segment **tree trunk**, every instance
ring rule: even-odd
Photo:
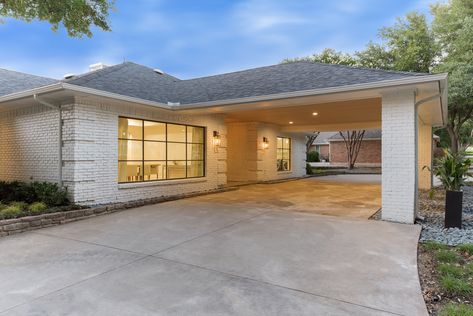
[[[459,149],[459,136],[458,134],[453,127],[449,124],[448,124],[446,128],[450,138],[450,149],[452,153],[457,153]]]
[[[351,171],[354,167],[360,150],[365,132],[365,130],[360,131],[346,131],[346,136],[343,132],[339,131],[339,133],[343,139],[346,147],[347,155],[347,169]]]

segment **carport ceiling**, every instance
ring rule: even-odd
[[[326,103],[307,105],[272,108],[262,108],[226,113],[226,118],[227,122],[247,122],[256,121],[286,126],[289,128],[294,128],[298,126],[312,126],[316,128],[321,126],[346,124],[348,128],[354,124],[366,125],[380,125],[381,119],[381,98],[372,98],[369,99],[345,101]]]

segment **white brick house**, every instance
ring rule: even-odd
[[[305,175],[305,134],[313,131],[382,128],[382,217],[387,220],[412,223],[416,212],[417,189],[431,187],[431,176],[422,166],[431,164],[432,149],[431,134],[432,126],[443,125],[447,114],[445,74],[434,75],[385,71],[303,62],[265,67],[209,77],[183,80],[137,64],[128,62],[59,81],[0,69],[0,180],[56,181],[67,187],[74,202],[89,205],[133,200],[215,189],[234,183],[261,182]]]

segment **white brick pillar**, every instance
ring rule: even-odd
[[[432,136],[432,125],[424,123],[419,117],[418,122],[418,185],[419,189],[429,190],[432,186],[432,175],[429,170],[432,166],[433,147],[432,144],[433,143]],[[424,168],[426,165],[429,169]]]
[[[415,103],[414,89],[402,89],[382,95],[382,102],[382,219],[385,220],[406,223],[413,223],[415,218],[417,203],[417,113]]]

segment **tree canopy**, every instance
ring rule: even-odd
[[[53,30],[55,31],[59,29],[60,25],[63,25],[71,37],[81,37],[85,35],[91,38],[92,34],[91,28],[95,26],[105,31],[110,31],[110,27],[108,19],[109,11],[113,8],[114,0],[20,0],[0,0],[0,16],[13,18],[29,22],[35,20],[46,21],[50,23]]]
[[[378,33],[379,43],[369,42],[364,50],[349,54],[325,48],[322,53],[300,58],[287,59],[282,62],[304,60],[390,70],[421,72],[449,72],[449,116],[446,128],[450,139],[449,144],[453,152],[458,151],[460,146],[466,146],[472,142],[473,108],[473,0],[449,0],[448,2],[431,5],[433,20],[430,25],[425,15],[415,12],[408,13],[405,17],[397,19],[396,23],[392,26],[382,28]]]

